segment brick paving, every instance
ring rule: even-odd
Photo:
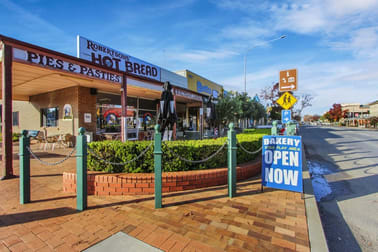
[[[227,195],[227,185],[188,191],[163,194],[164,209],[154,209],[154,199],[152,195],[136,196],[89,196],[88,201],[89,209],[82,212],[75,211],[76,201],[75,194],[64,193],[62,189],[62,172],[75,170],[76,161],[73,157],[59,166],[42,166],[35,160],[31,160],[31,204],[19,205],[19,178],[0,181],[0,251],[79,251],[97,243],[120,231],[124,232],[164,251],[310,251],[304,202],[299,193],[283,191],[265,188],[264,193],[260,193],[260,178],[256,177],[238,183],[238,196],[230,200]],[[58,149],[49,155],[44,154],[44,160],[51,162],[62,159],[69,150]],[[18,160],[14,160],[15,174],[18,174]]]

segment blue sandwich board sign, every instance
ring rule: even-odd
[[[298,192],[303,192],[302,179],[302,145],[301,136],[263,136],[262,161],[262,185],[265,186],[280,189]]]
[[[286,123],[285,124],[289,122],[291,119],[291,110],[282,110],[281,113],[281,119],[282,123]]]

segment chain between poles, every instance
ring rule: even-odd
[[[71,158],[73,154],[76,150],[76,145],[75,148],[74,146],[72,150],[66,157],[59,161],[53,163],[44,161],[39,157],[31,150],[29,146],[26,146],[26,148],[34,159],[38,160],[41,164],[49,166],[53,166],[58,165],[64,162],[70,158]]]
[[[262,146],[257,150],[252,152],[245,149],[239,141],[237,139],[237,143],[241,148],[241,149],[247,153],[248,154],[255,154],[261,151],[262,150]]]

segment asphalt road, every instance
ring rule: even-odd
[[[328,170],[324,176],[331,190],[329,194],[321,198],[318,204],[322,222],[330,251],[378,251],[378,131],[353,128],[323,127],[302,127],[300,134],[302,135],[305,146],[307,160],[327,168]]]

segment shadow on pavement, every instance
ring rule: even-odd
[[[338,203],[338,199],[326,196],[323,200],[323,197],[318,204],[320,214],[328,246],[330,251],[362,251],[358,242],[344,218]],[[301,133],[305,147],[306,155],[307,160],[317,161],[326,165],[333,173],[343,172],[346,170],[342,170],[332,161],[332,156],[339,155],[345,155],[344,151],[356,151],[356,148],[349,148],[341,150],[337,148],[341,144],[331,144],[325,140],[328,139],[341,139],[342,137],[333,133],[334,128],[312,128],[304,127],[301,131]],[[341,194],[345,195],[344,199],[355,198],[377,192],[377,188],[371,188],[371,191],[366,191],[362,193],[353,194],[353,190],[348,184],[350,180],[347,182],[343,180],[340,181],[330,182],[333,193],[338,193],[332,197],[338,197],[337,194]],[[333,191],[336,188],[343,188],[343,191]],[[343,142],[343,144],[353,143],[353,141],[348,142]],[[353,169],[361,169],[367,167],[359,167]],[[369,180],[378,178],[366,178]],[[358,183],[364,183],[361,179]],[[355,152],[352,154],[356,154],[359,152]],[[367,152],[361,152],[365,154]],[[350,156],[352,153],[348,153]]]
[[[2,215],[0,217],[0,227],[4,226],[8,226],[25,223],[35,221],[41,220],[69,215],[74,214],[79,212],[75,209],[67,207],[61,207],[63,208],[58,208],[43,210],[28,212],[16,213],[12,214]]]

